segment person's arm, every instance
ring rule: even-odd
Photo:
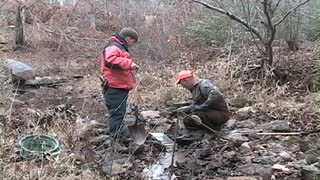
[[[207,97],[206,101],[203,104],[199,105],[194,105],[193,111],[204,111],[209,108],[207,107],[212,107],[213,104],[219,100],[223,96],[217,87],[213,83],[209,82],[204,82],[206,83],[201,84],[200,88],[201,92],[202,93],[206,95]]]
[[[106,65],[111,67],[115,69],[125,69],[123,70],[129,69],[131,68],[133,61],[133,60],[128,58],[122,57],[121,56],[120,57],[121,51],[118,47],[114,46],[109,46],[111,47],[107,47],[104,52],[105,61]]]

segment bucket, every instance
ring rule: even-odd
[[[23,137],[19,140],[19,144],[21,148],[20,155],[21,156],[26,159],[34,159],[43,158],[47,156],[53,156],[58,154],[61,150],[58,140],[53,137],[45,135],[31,135]]]

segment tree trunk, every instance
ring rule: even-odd
[[[266,57],[268,62],[268,66],[271,67],[273,64],[273,53],[272,42],[270,43],[265,44],[265,49]]]
[[[95,30],[96,30],[95,13],[94,15],[93,13],[89,15],[90,29]]]
[[[24,7],[20,5],[18,8],[16,17],[15,28],[15,44],[16,48],[19,47],[23,46],[25,42],[24,31]]]
[[[95,0],[91,0],[90,3],[90,8],[89,17],[90,29],[95,30],[96,30],[96,22],[95,15],[96,9]]]

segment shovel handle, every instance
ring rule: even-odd
[[[139,110],[138,105],[134,105],[134,113],[135,121],[135,125],[139,124],[138,123],[139,117]]]

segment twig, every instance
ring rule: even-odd
[[[279,5],[282,0],[278,0],[276,4],[275,5],[274,9],[270,11],[272,11],[272,14],[274,14],[274,13],[279,6]]]
[[[263,41],[263,39],[261,35],[258,31],[258,30],[251,26],[245,21],[239,17],[235,15],[230,12],[224,10],[220,8],[212,6],[204,2],[196,0],[193,0],[193,2],[198,3],[206,7],[207,8],[215,11],[225,15],[229,17],[230,19],[234,20],[243,25],[250,31],[251,31],[257,36],[259,40]]]
[[[277,23],[275,23],[274,27],[275,25],[275,27],[285,20],[288,16],[289,15],[295,10],[299,8],[301,6],[305,4],[311,0],[307,0],[299,4],[295,7],[289,10]]]
[[[39,29],[40,29],[46,32],[60,36],[67,38],[65,37],[67,37],[74,40],[80,40],[97,41],[106,41],[103,39],[92,38],[84,37],[79,37],[68,35],[64,33],[59,33],[52,30],[46,28],[42,26],[40,26],[40,20],[29,10],[28,10],[30,14],[35,20],[34,22],[35,22],[38,28]]]

